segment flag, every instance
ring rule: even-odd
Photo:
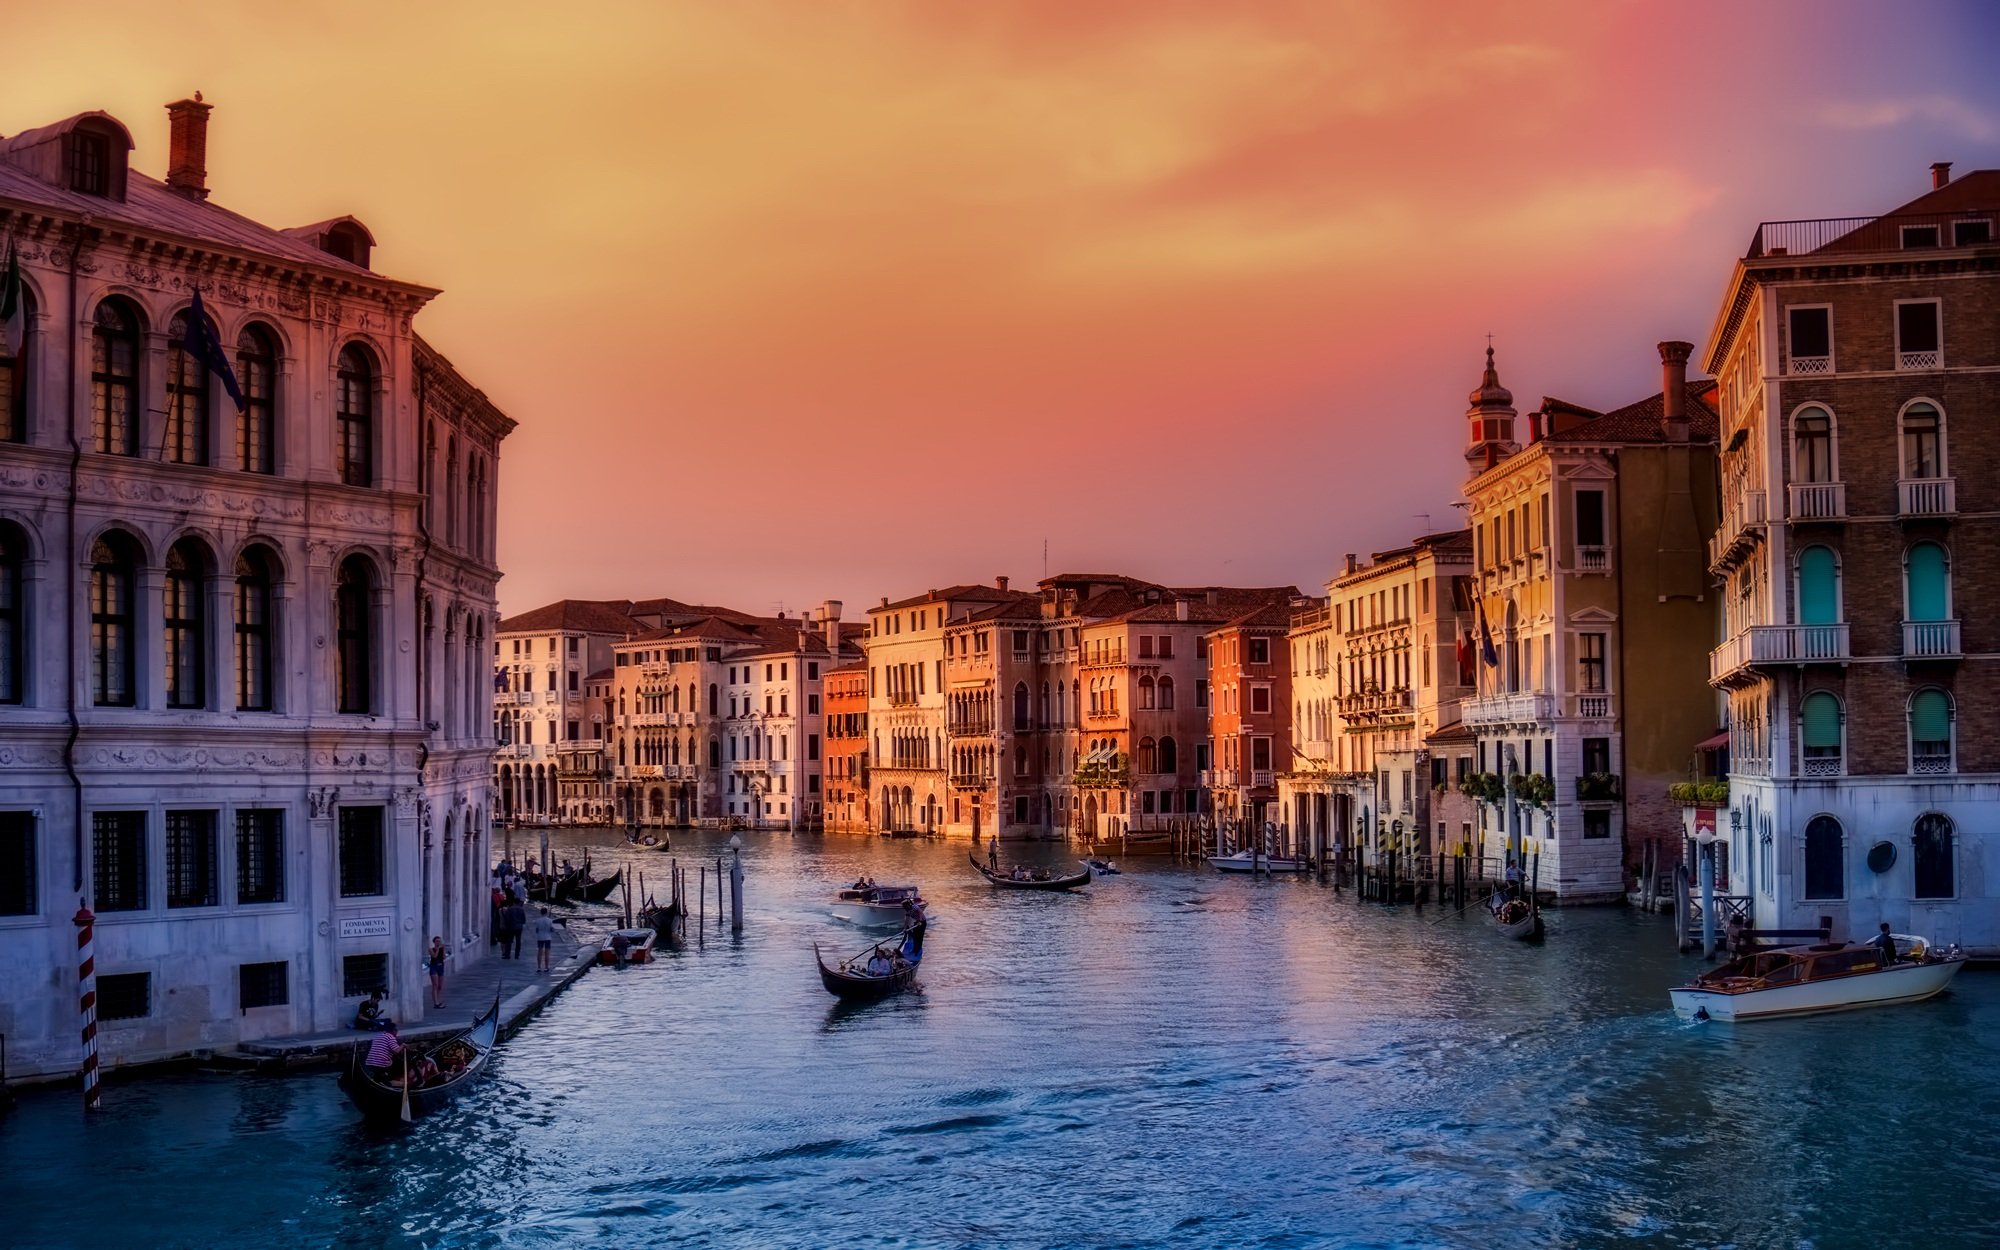
[[[1470,684],[1475,668],[1472,641],[1464,626],[1460,625],[1457,631],[1456,654],[1460,684]]]
[[[1483,602],[1476,601],[1478,610],[1478,620],[1480,636],[1480,655],[1483,662],[1490,667],[1498,667],[1499,659],[1483,610]]]
[[[25,338],[25,300],[16,251],[10,240],[5,270],[0,273],[0,343],[4,343],[4,354],[11,357],[17,354]]]
[[[232,367],[204,311],[198,288],[196,287],[186,321],[184,349],[209,372],[217,375],[240,413],[246,405]]]

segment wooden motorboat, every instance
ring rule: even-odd
[[[1312,871],[1312,864],[1306,860],[1283,857],[1273,857],[1259,853],[1254,856],[1250,850],[1243,850],[1228,856],[1210,856],[1207,861],[1221,872],[1248,873],[1258,871],[1279,873]]]
[[[1521,940],[1530,940],[1542,935],[1543,927],[1538,909],[1527,899],[1515,898],[1501,901],[1488,907],[1488,914],[1497,931],[1504,937]]]
[[[903,927],[909,923],[911,909],[906,903],[915,904],[920,896],[919,887],[912,885],[851,887],[839,891],[831,908],[832,914],[837,918],[862,927]]]
[[[650,962],[652,952],[659,935],[656,928],[648,926],[615,930],[607,937],[605,946],[597,953],[597,962],[603,965],[632,964]]]
[[[890,946],[885,943],[837,965],[828,965],[815,942],[813,949],[824,989],[843,1000],[868,1001],[879,999],[907,988],[913,981],[918,968],[917,962],[906,959],[899,953],[892,954]],[[888,971],[870,972],[867,966],[878,950],[890,961]]]
[[[1099,875],[1120,875],[1121,871],[1112,860],[1096,858],[1084,858],[1079,861],[1085,868]]]
[[[1966,956],[1955,947],[1937,952],[1923,938],[1894,934],[1898,958],[1887,965],[1873,944],[1831,942],[1754,952],[1698,976],[1692,983],[1669,991],[1676,1012],[1683,1017],[1732,1021],[1805,1015],[1921,1001],[1943,992],[1966,963]]]
[[[384,1074],[364,1067],[364,1060],[373,1038],[356,1046],[348,1069],[340,1078],[340,1084],[365,1117],[372,1123],[390,1124],[416,1119],[445,1105],[470,1088],[484,1072],[497,1041],[500,1001],[497,994],[491,1007],[467,1028],[420,1052],[413,1046]],[[405,1069],[404,1056],[408,1056],[407,1071],[420,1072],[424,1059],[435,1063],[443,1075],[427,1083],[413,1084],[407,1091],[398,1083]]]
[[[1043,875],[1039,877],[1029,874],[1019,877],[997,872],[980,863],[976,857],[968,855],[969,862],[995,888],[1052,891],[1069,891],[1088,884],[1093,876],[1092,869],[1087,866],[1079,873],[1066,876],[1053,876],[1044,869],[1038,869]]]
[[[604,902],[618,886],[622,879],[622,867],[609,877],[596,881],[585,881],[580,884],[579,891],[581,898],[585,901],[595,903]]]

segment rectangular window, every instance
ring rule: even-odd
[[[1206,659],[1209,653],[1207,637],[1198,635],[1195,640],[1195,658],[1200,659]]]
[[[1252,738],[1252,770],[1263,771],[1271,769],[1272,748],[1272,740],[1267,737]]]
[[[1207,679],[1195,679],[1195,708],[1209,708],[1209,685]]]
[[[1196,766],[1197,771],[1208,771],[1211,766],[1211,743],[1197,743],[1195,748]]]
[[[1986,220],[1967,220],[1952,223],[1953,246],[1960,247],[1981,245],[1990,241],[1992,236],[1991,222]]]
[[[1896,368],[1901,369],[1933,369],[1941,366],[1941,304],[1936,300],[1897,302],[1895,307],[1897,346]]]
[[[568,673],[567,691],[573,693],[578,691],[578,673],[573,670]]]
[[[1154,657],[1154,638],[1150,635],[1139,635],[1138,640],[1138,657],[1142,659],[1149,659]]]
[[[1903,225],[1900,229],[1901,246],[1906,249],[1917,249],[1936,248],[1940,246],[1940,231],[1937,225]]]
[[[34,813],[25,811],[0,812],[0,915],[35,915],[38,910],[38,899]]]
[[[1825,373],[1831,354],[1830,307],[1788,307],[1789,351],[1792,373]]]
[[[1575,495],[1576,528],[1575,541],[1578,546],[1605,546],[1605,523],[1604,492],[1600,490],[1578,490]]]
[[[1607,774],[1611,772],[1611,756],[1609,739],[1605,737],[1591,737],[1582,739],[1582,771],[1586,774]]]
[[[97,993],[96,1015],[99,1022],[145,1018],[150,1015],[150,974],[142,972],[101,976],[96,979]]]
[[[165,817],[167,904],[169,908],[212,907],[219,903],[217,813],[213,811],[169,811]]]
[[[570,637],[566,639],[568,653],[575,656],[578,652],[579,640],[575,637]]]
[[[237,904],[261,904],[283,902],[285,894],[284,811],[261,809],[257,810],[239,810],[236,814],[236,846]]]
[[[338,819],[339,883],[341,897],[366,897],[387,894],[384,813],[383,807],[340,807]]]
[[[808,746],[807,757],[808,761],[816,761],[820,759],[820,738],[818,734],[808,734]]]
[[[1249,660],[1251,664],[1261,665],[1269,663],[1269,638],[1259,638],[1249,639]]]
[[[1265,686],[1254,686],[1251,690],[1251,712],[1256,713],[1268,713],[1271,709],[1270,688]]]
[[[1579,653],[1579,689],[1584,692],[1603,692],[1606,688],[1606,635],[1601,633],[1586,633],[1578,635]]]
[[[572,719],[566,721],[566,740],[574,742],[580,740],[580,722]]]
[[[386,995],[390,990],[388,975],[388,955],[379,953],[347,955],[342,960],[343,998],[365,997],[378,989]]]
[[[93,812],[93,909],[98,912],[144,910],[147,906],[146,813],[133,811],[113,812]]]
[[[288,964],[282,961],[239,965],[239,1009],[244,1012],[257,1008],[287,1005],[288,1001]]]
[[[1588,839],[1608,839],[1611,835],[1611,812],[1607,808],[1586,809],[1583,813],[1583,838]]]

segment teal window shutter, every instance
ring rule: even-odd
[[[1835,556],[1829,548],[1822,546],[1804,548],[1799,557],[1799,601],[1800,623],[1813,625],[1838,623],[1838,604]]]
[[[1951,736],[1949,700],[1943,691],[1928,689],[1919,692],[1912,701],[1911,719],[1913,740],[1920,744],[1948,744]]]
[[[1942,621],[1948,619],[1946,560],[1944,550],[1938,544],[1925,542],[1910,547],[1907,558],[1908,598],[1908,619],[1912,621]]]
[[[1802,704],[1802,742],[1805,749],[1836,750],[1840,747],[1840,714],[1838,701],[1832,694],[1817,692],[1806,697]]]

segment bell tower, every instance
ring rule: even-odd
[[[1500,384],[1494,362],[1494,351],[1489,341],[1484,372],[1479,386],[1470,393],[1468,411],[1469,439],[1465,452],[1470,477],[1475,476],[1517,452],[1520,448],[1514,437],[1516,413],[1511,392]]]

